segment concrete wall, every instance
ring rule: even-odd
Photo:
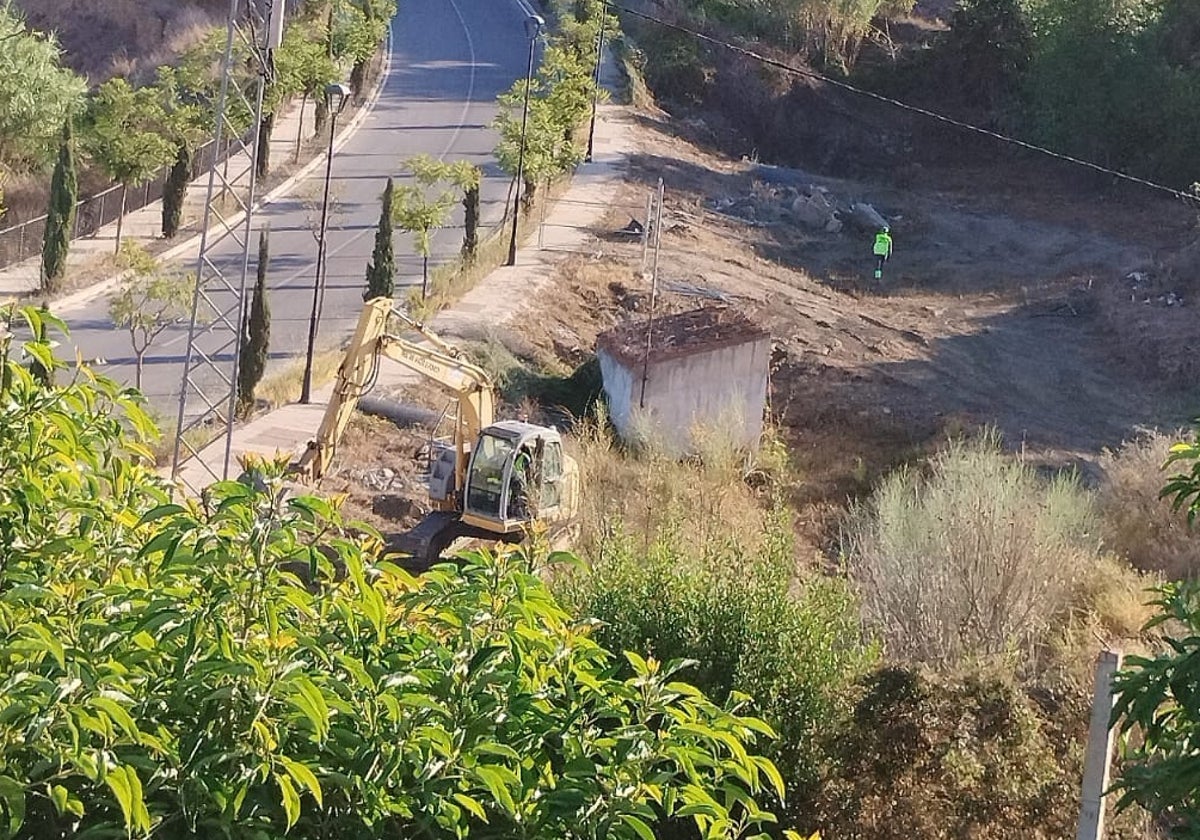
[[[640,400],[640,369],[636,375],[620,361],[601,349],[597,354],[601,370],[603,385],[607,401],[610,420],[622,438],[627,440],[631,437],[633,419],[632,412]],[[634,389],[635,380],[638,387]]]
[[[695,450],[695,434],[700,426],[749,449],[756,449],[762,430],[762,420],[768,385],[771,341],[765,337],[756,341],[651,363],[646,387],[645,410],[639,408],[642,368],[632,369],[603,351],[598,354],[612,423],[624,440],[651,440],[677,455]]]

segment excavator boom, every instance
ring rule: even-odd
[[[344,359],[338,370],[333,392],[316,435],[292,470],[312,481],[318,480],[325,475],[341,438],[361,398],[374,385],[380,358],[385,356],[436,382],[456,398],[458,405],[454,436],[457,486],[461,487],[467,464],[469,443],[494,419],[495,399],[490,377],[481,368],[460,357],[458,350],[441,339],[422,325],[393,310],[391,298],[372,299],[365,305]],[[389,317],[394,315],[420,333],[432,348],[387,333]]]

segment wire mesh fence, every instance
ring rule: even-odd
[[[72,239],[94,236],[101,228],[116,221],[121,212],[121,185],[117,184],[77,202]],[[0,269],[41,254],[47,216],[43,216],[0,230]],[[125,202],[126,213],[141,209],[162,198],[170,168],[165,166],[156,176],[143,184],[130,187]],[[209,170],[214,162],[228,157],[230,143],[222,143],[219,150],[215,141],[209,141],[196,149],[192,157],[189,181],[193,181]]]

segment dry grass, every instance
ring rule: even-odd
[[[32,28],[55,31],[65,51],[68,65],[97,83],[115,74],[130,75],[138,79],[153,74],[158,65],[169,63],[185,49],[200,40],[214,25],[219,24],[228,5],[224,0],[16,0],[16,5],[24,11]]]
[[[1099,461],[1105,476],[1099,494],[1105,545],[1142,571],[1157,572],[1169,579],[1190,578],[1200,573],[1200,541],[1188,526],[1184,514],[1172,512],[1170,501],[1158,498],[1170,472],[1162,470],[1170,444],[1187,436],[1181,431],[1171,435],[1151,431],[1126,443],[1115,451],[1105,451]]]
[[[270,410],[297,401],[301,393],[305,363],[303,357],[288,362],[284,368],[273,373],[266,375],[255,390],[256,401]],[[328,348],[314,354],[312,384],[314,389],[326,384],[336,376],[337,369],[346,354],[342,348]]]
[[[748,466],[745,455],[733,446],[722,444],[718,433],[706,435],[707,446],[700,457],[677,461],[650,444],[635,453],[622,447],[600,415],[579,422],[569,443],[571,455],[579,462],[582,486],[587,488],[581,499],[578,548],[584,556],[600,557],[613,537],[623,536],[648,549],[673,522],[687,522],[691,537],[700,545],[725,539],[739,541],[748,552],[756,549],[745,541],[767,532],[764,526],[773,487],[788,477],[788,468],[778,446],[764,445],[758,461]]]

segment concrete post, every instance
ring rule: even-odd
[[[1096,665],[1092,713],[1085,759],[1080,818],[1076,840],[1102,840],[1104,829],[1104,794],[1109,786],[1110,768],[1114,734],[1110,722],[1113,706],[1113,677],[1121,665],[1122,657],[1120,651],[1104,650],[1099,654]]]

